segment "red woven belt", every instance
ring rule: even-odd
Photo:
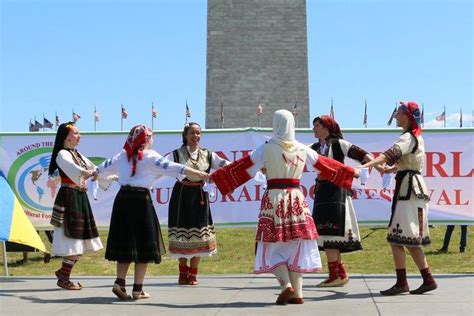
[[[300,180],[298,179],[269,179],[267,182],[267,188],[270,189],[282,189],[295,188],[299,188],[300,184]]]

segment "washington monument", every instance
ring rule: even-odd
[[[306,0],[208,0],[207,43],[206,117],[206,128],[271,127],[273,112],[279,109],[288,109],[294,113],[297,127],[309,127],[308,66],[306,8]]]

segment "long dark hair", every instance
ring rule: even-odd
[[[49,166],[49,171],[48,173],[51,177],[58,168],[56,161],[57,156],[60,150],[64,149],[64,142],[68,135],[70,131],[74,126],[74,122],[66,122],[68,123],[64,123],[59,126],[57,131],[54,145]]]
[[[194,122],[190,122],[186,124],[185,125],[182,134],[182,138],[183,146],[187,146],[187,143],[186,136],[190,127],[193,125],[195,125],[199,127],[200,130],[201,128],[201,127],[198,123]]]

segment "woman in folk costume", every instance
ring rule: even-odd
[[[194,285],[198,284],[196,277],[198,272],[198,267],[201,257],[211,256],[217,252],[216,237],[209,202],[208,193],[203,191],[204,183],[200,177],[189,176],[174,185],[169,205],[168,229],[169,237],[169,250],[171,256],[179,259],[179,275],[178,284],[183,285]],[[199,124],[192,122],[185,125],[182,135],[183,145],[169,154],[167,158],[190,168],[206,172],[223,166],[230,163],[207,149],[200,147],[201,129]],[[188,258],[191,263],[188,267]]]
[[[313,218],[319,234],[318,243],[320,250],[326,251],[329,273],[329,277],[317,287],[331,287],[344,286],[349,280],[342,258],[341,253],[356,251],[362,248],[357,220],[352,200],[352,191],[339,187],[320,176],[316,178]],[[319,154],[331,158],[343,163],[345,156],[363,163],[370,161],[374,158],[366,151],[343,139],[343,135],[337,122],[329,116],[324,115],[313,120],[313,131],[319,141],[310,147]]]
[[[247,181],[262,168],[266,168],[267,188],[262,198],[256,237],[257,244],[254,273],[273,273],[280,283],[281,291],[276,303],[280,305],[290,304],[303,304],[302,283],[302,273],[321,271],[321,263],[317,243],[318,234],[308,205],[300,188],[300,178],[306,165],[313,167],[319,171],[328,180],[350,189],[354,175],[359,171],[333,160],[319,155],[307,146],[300,143],[295,139],[295,126],[293,114],[286,110],[279,110],[274,113],[273,124],[273,130],[274,136],[265,144],[259,147],[248,156],[216,171],[211,176],[222,194],[226,194]]]
[[[99,177],[118,176],[118,182],[121,187],[114,201],[106,249],[105,258],[111,261],[117,261],[117,276],[112,291],[119,299],[126,300],[132,298],[127,294],[125,280],[130,263],[135,262],[134,281],[132,295],[135,300],[148,298],[149,294],[143,291],[143,283],[148,263],[151,262],[160,263],[165,250],[159,223],[152,201],[150,190],[154,182],[162,175],[180,178],[184,175],[198,177],[206,180],[207,174],[170,161],[150,148],[153,143],[152,130],[143,125],[137,125],[132,128],[121,152],[112,158],[105,161],[98,167]]]
[[[406,276],[406,259],[404,246],[406,247],[420,271],[423,279],[423,284],[417,289],[409,292],[413,294],[421,294],[436,289],[437,285],[432,275],[423,251],[421,247],[430,244],[429,230],[427,214],[428,210],[428,191],[421,173],[423,168],[423,161],[425,154],[424,141],[421,135],[422,131],[420,126],[421,116],[418,105],[414,102],[401,102],[395,116],[398,127],[403,127],[403,133],[391,148],[382,153],[379,157],[361,167],[368,167],[386,163],[385,172],[396,172],[396,182],[394,195],[392,203],[392,212],[388,229],[387,240],[390,244],[396,268],[397,281],[395,285],[389,289],[381,292],[382,295],[393,295],[410,291]]]
[[[52,255],[63,256],[62,267],[55,272],[58,279],[57,285],[67,290],[82,290],[82,285],[70,281],[71,270],[82,254],[86,252],[97,251],[103,248],[97,229],[86,191],[87,191],[85,181],[90,178],[97,178],[96,166],[88,159],[77,151],[76,147],[80,142],[81,136],[78,129],[73,122],[61,124],[58,128],[49,167],[49,176],[55,176],[57,169],[61,180],[61,186],[56,197],[50,222],[54,227],[54,236],[52,246]]]

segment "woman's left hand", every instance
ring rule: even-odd
[[[355,168],[354,169],[354,178],[359,178],[360,176],[360,168],[362,167],[357,167]]]

